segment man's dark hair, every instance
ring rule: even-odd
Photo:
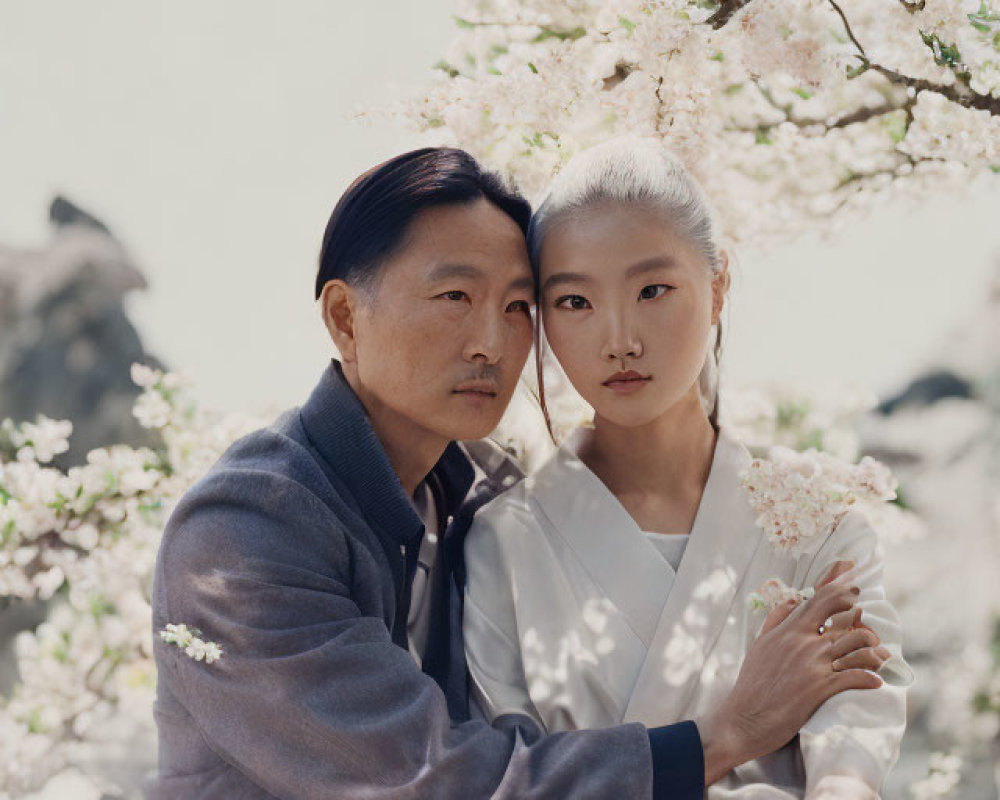
[[[526,235],[531,213],[530,204],[496,173],[485,171],[469,153],[456,148],[424,148],[402,154],[372,168],[356,179],[339,200],[330,217],[324,235],[315,287],[315,297],[319,298],[326,283],[335,278],[373,294],[383,262],[402,247],[409,225],[419,213],[431,207],[453,204],[468,204],[484,197],[512,218]]]

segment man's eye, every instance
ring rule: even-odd
[[[673,287],[663,284],[655,284],[644,287],[639,294],[639,300],[645,300],[654,299],[663,295]]]
[[[530,305],[528,301],[521,300],[517,301],[514,301],[509,304],[506,309],[507,312],[514,311],[521,311],[530,314]]]
[[[589,301],[584,297],[579,295],[565,295],[556,300],[555,306],[558,308],[564,308],[574,310],[583,310],[590,307]]]
[[[461,301],[468,298],[467,294],[463,291],[459,290],[453,290],[442,293],[440,296],[453,301]]]

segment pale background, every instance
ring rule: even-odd
[[[41,246],[48,238],[46,210],[53,193],[61,192],[103,220],[130,250],[150,281],[150,291],[130,297],[130,313],[149,350],[194,379],[204,405],[227,410],[283,407],[303,401],[332,351],[311,298],[315,261],[326,217],[352,177],[378,161],[420,142],[401,122],[384,117],[365,124],[351,118],[362,108],[384,106],[418,88],[453,33],[451,0],[356,2],[134,2],[123,0],[86,4],[73,0],[0,1],[0,242],[21,247]],[[792,379],[806,384],[856,383],[886,395],[900,387],[937,356],[941,340],[977,305],[1000,250],[1000,180],[957,196],[939,196],[916,208],[884,208],[826,242],[812,235],[768,255],[740,252],[726,356],[726,372],[736,382]]]

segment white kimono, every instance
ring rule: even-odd
[[[698,717],[718,704],[734,685],[741,663],[767,614],[750,606],[747,597],[771,577],[797,588],[813,586],[837,559],[853,559],[864,623],[874,630],[893,656],[880,673],[885,683],[880,689],[842,692],[820,707],[793,741],[779,751],[736,768],[708,790],[708,798],[875,798],[898,753],[905,725],[905,689],[913,676],[902,658],[900,625],[882,587],[882,557],[876,534],[862,515],[852,511],[812,556],[793,556],[775,551],[759,528],[738,481],[752,458],[744,446],[722,430],[684,557],[676,572],[603,482],[564,446],[534,474],[480,510],[465,541],[468,578],[463,625],[473,691],[491,720],[508,712],[530,714],[549,731],[599,727],[637,721],[651,727]]]

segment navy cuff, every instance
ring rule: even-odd
[[[692,721],[685,721],[674,725],[649,728],[648,733],[652,755],[653,771],[653,800],[703,800],[705,789],[705,771],[703,746],[696,724]]]

